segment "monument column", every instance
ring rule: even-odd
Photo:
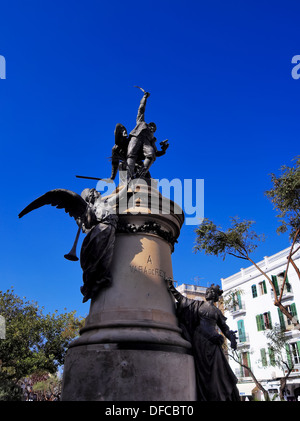
[[[141,180],[135,180],[132,184],[133,196],[128,206],[124,209],[118,208],[119,220],[112,264],[112,284],[100,290],[98,295],[91,302],[89,315],[78,339],[71,344],[67,353],[64,370],[62,400],[101,401],[196,401],[195,369],[190,343],[182,338],[175,313],[174,301],[167,289],[165,277],[173,277],[171,255],[184,220],[183,212],[174,202],[162,197],[156,188],[148,185]]]

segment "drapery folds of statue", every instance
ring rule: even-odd
[[[216,331],[217,326],[222,332],[231,342],[232,348],[236,348],[236,340],[235,333],[231,331],[226,323],[226,319],[222,313],[213,303],[218,300],[218,287],[213,286],[207,290],[206,297],[206,301],[200,301],[186,298],[175,289],[171,280],[169,278],[168,283],[168,288],[176,300],[176,314],[185,339],[191,342],[194,356],[196,372],[198,401],[240,401],[239,394],[236,384],[237,380],[221,348],[225,338]]]

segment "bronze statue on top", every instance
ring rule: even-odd
[[[127,131],[125,127],[122,124],[118,123],[115,128],[114,134],[115,138],[115,144],[112,149],[112,155],[111,159],[112,163],[112,170],[110,178],[106,181],[110,182],[114,180],[117,174],[118,169],[121,171],[126,171],[127,169],[126,163],[127,157],[127,150],[129,141]]]
[[[114,180],[116,176],[118,168],[122,171],[127,171],[128,180],[136,178],[150,178],[149,170],[156,158],[165,154],[169,146],[168,140],[160,141],[161,151],[158,151],[154,134],[156,130],[155,122],[145,123],[145,111],[147,99],[151,94],[140,88],[144,94],[140,102],[140,105],[138,111],[135,128],[130,133],[127,137],[127,130],[122,124],[118,123],[115,129],[115,144],[112,150],[112,173],[110,179],[107,180],[108,182]]]
[[[237,348],[235,332],[230,330],[226,323],[226,319],[220,310],[213,304],[218,301],[223,292],[219,287],[213,284],[206,290],[206,301],[195,300],[184,297],[174,286],[171,278],[167,278],[168,288],[176,300],[176,314],[185,339],[191,343],[195,361],[198,399],[200,401],[240,401],[239,392],[236,385],[237,379],[232,370],[222,350],[222,345],[224,341],[224,336],[229,339],[233,349]],[[216,326],[220,329],[223,335],[217,333]]]

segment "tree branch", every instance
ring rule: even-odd
[[[293,254],[292,252],[291,256],[295,254],[300,248],[300,244],[297,249],[293,251]]]
[[[276,303],[278,303],[278,298],[275,287],[271,279],[256,263],[248,256],[248,259],[257,269],[268,281],[274,293],[275,300],[275,305],[277,305]]]
[[[291,257],[291,261],[290,259],[292,265],[294,268],[298,276],[298,277],[300,281],[300,271],[296,264],[294,262],[292,258]]]
[[[284,275],[283,283],[281,287],[280,295],[278,301],[281,302],[282,297],[284,289],[284,288],[286,281],[288,270],[288,269],[290,262],[291,258],[293,249],[299,233],[300,232],[300,228],[298,228],[294,237],[292,245],[289,253],[288,260],[286,268]]]
[[[248,258],[246,257],[240,256],[230,252],[228,252],[228,254],[233,256],[244,260],[248,260]]]
[[[228,353],[229,357],[230,357],[242,367],[248,370],[250,375],[252,378],[255,384],[262,392],[264,394],[265,400],[269,400],[269,396],[268,392],[259,382],[252,371],[250,367],[245,364],[243,364],[239,359],[237,355],[236,357],[232,354]]]

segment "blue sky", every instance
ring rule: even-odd
[[[85,187],[96,187],[94,182],[76,179],[75,174],[105,177],[110,176],[110,157],[115,124],[120,121],[130,130],[134,127],[137,109],[142,94],[133,85],[143,86],[150,93],[145,120],[157,122],[157,140],[169,139],[170,145],[166,155],[157,160],[151,171],[153,178],[205,179],[205,216],[227,229],[230,215],[255,220],[257,233],[266,233],[267,239],[252,256],[257,261],[290,245],[287,236],[275,234],[278,224],[271,204],[263,194],[270,186],[270,172],[277,172],[282,164],[292,165],[291,161],[299,152],[299,111],[300,81],[291,78],[292,56],[300,54],[299,1],[173,1],[62,1],[12,0],[1,5],[0,24],[0,53],[6,60],[6,80],[0,80],[1,197],[0,286],[4,290],[13,286],[17,294],[36,301],[48,311],[76,310],[82,316],[88,313],[89,303],[82,304],[79,289],[82,283],[80,264],[66,261],[63,256],[70,248],[76,233],[75,221],[64,213],[49,206],[38,210],[19,220],[18,213],[33,199],[54,188],[66,188],[80,193]],[[196,277],[204,287],[236,272],[246,263],[235,258],[221,259],[193,253],[195,226],[184,226],[172,257],[174,276],[179,282],[192,283]]]

